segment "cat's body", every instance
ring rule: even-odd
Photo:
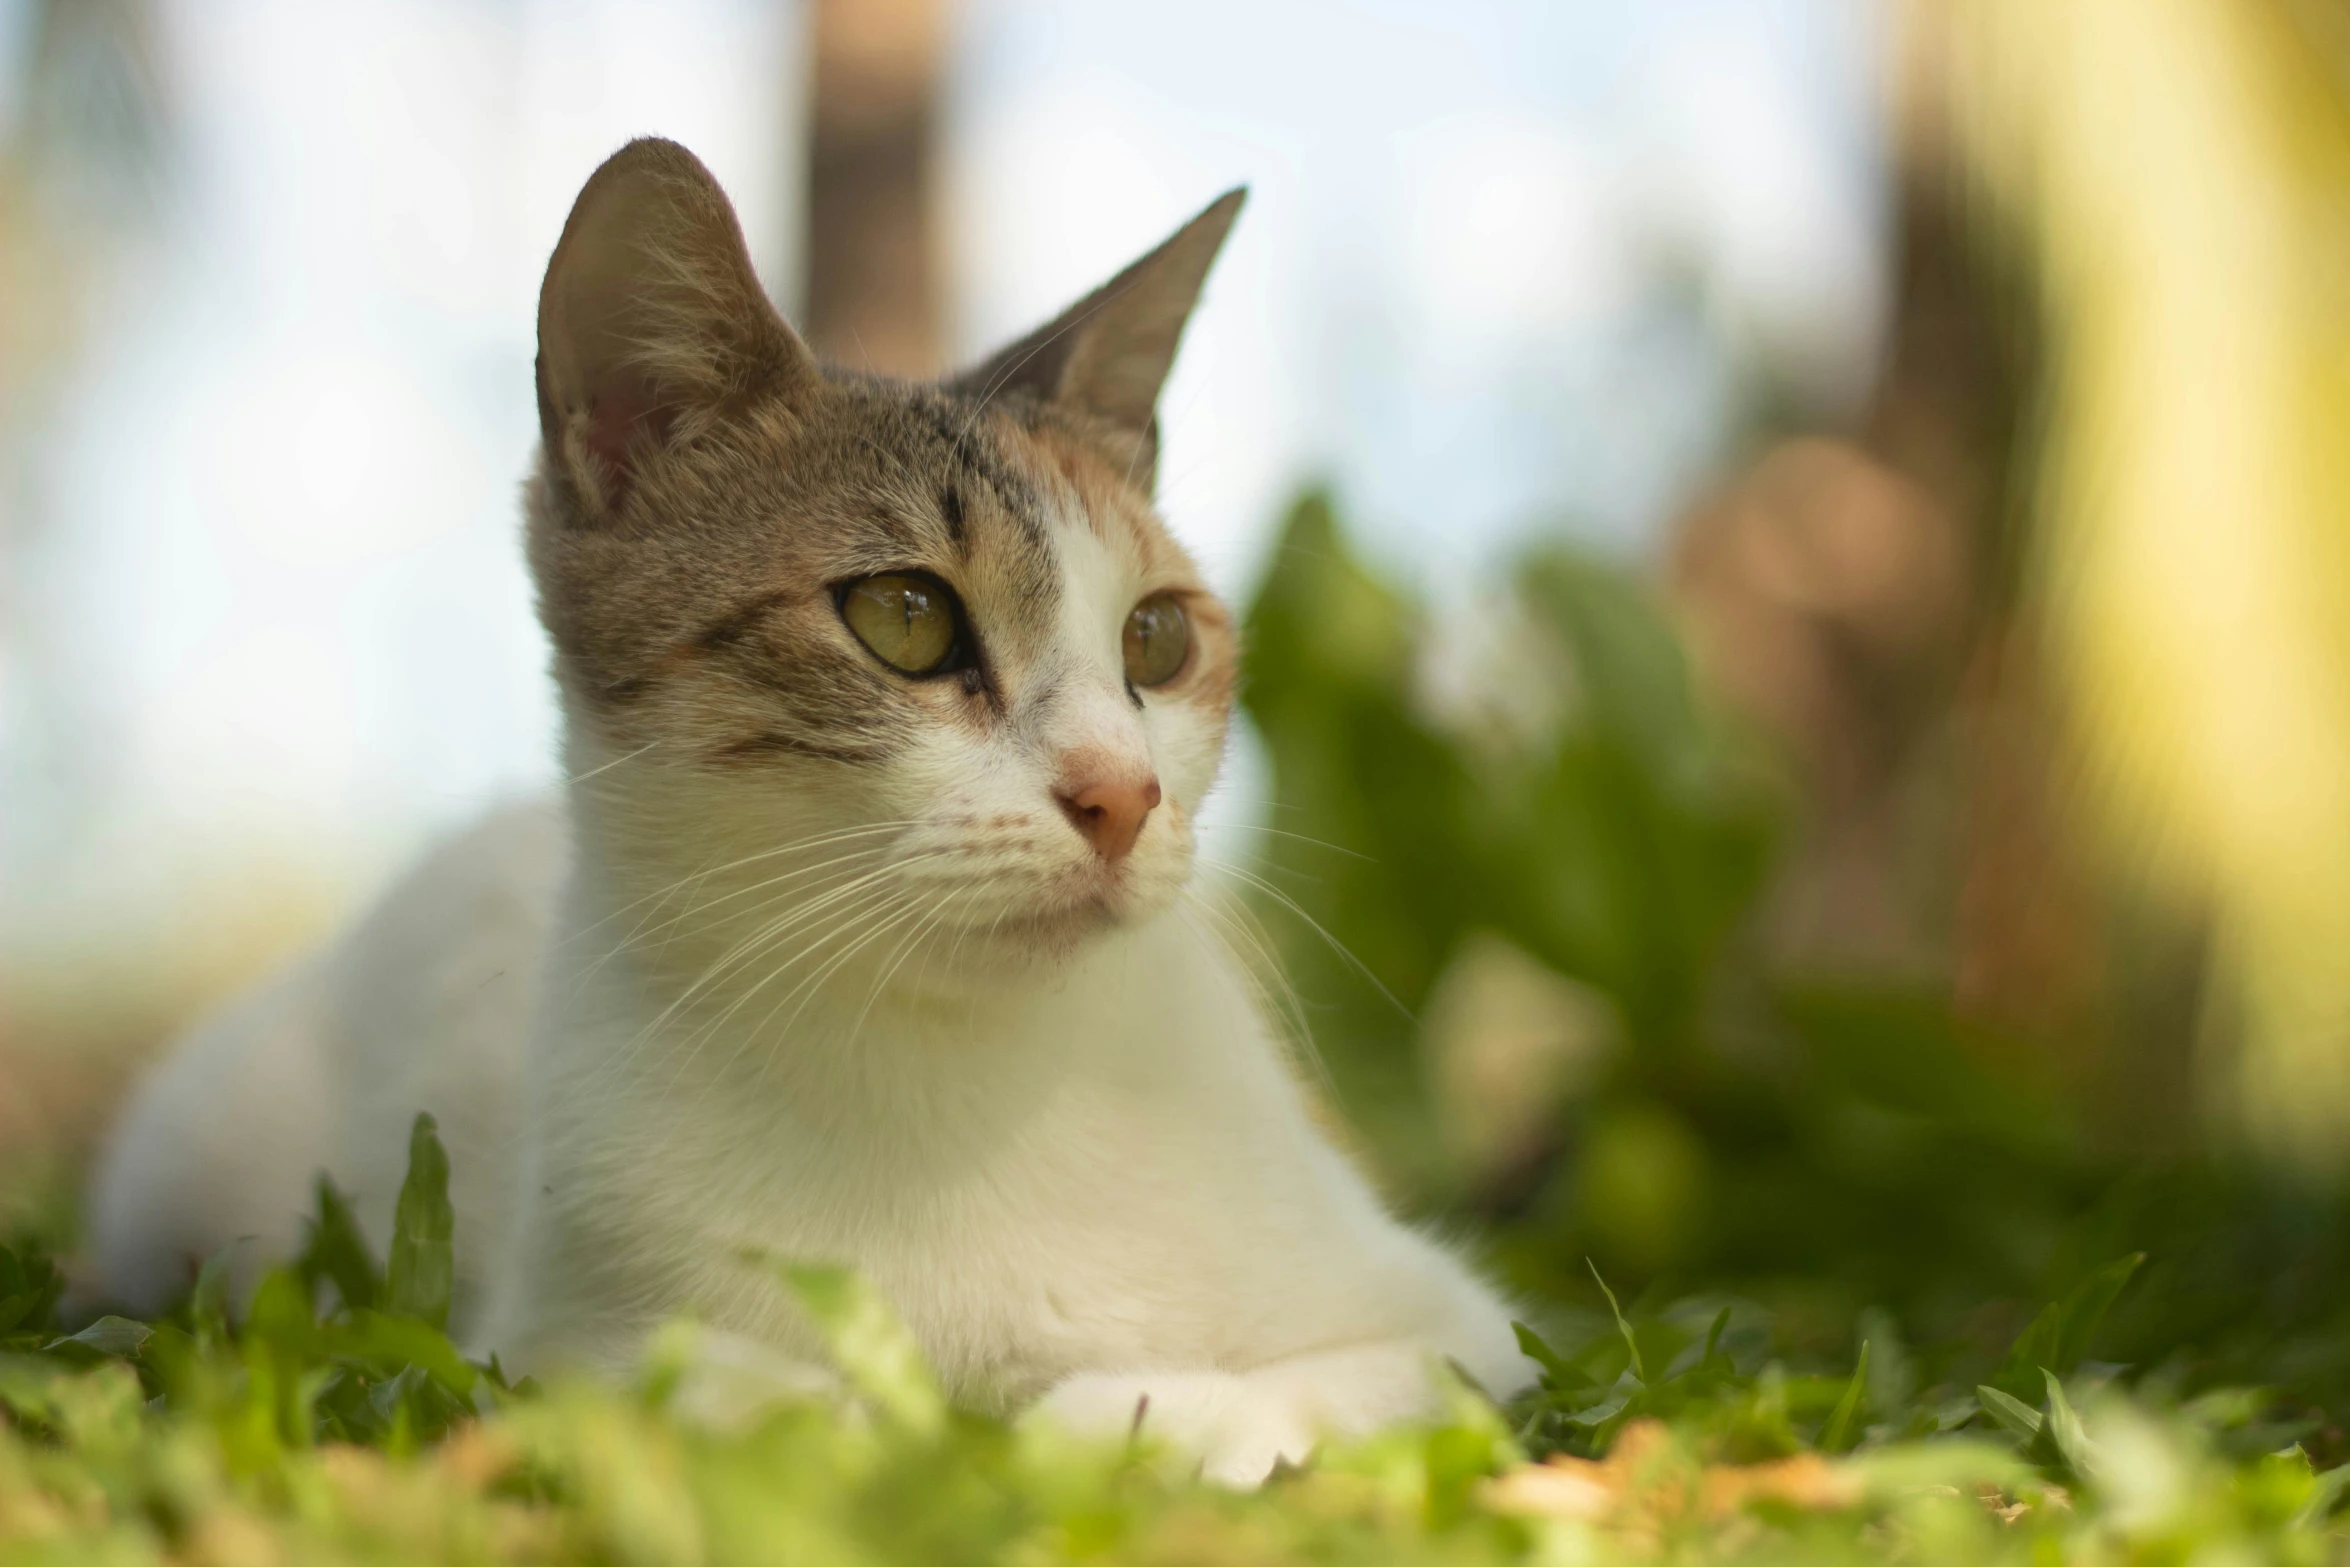
[[[1449,1357],[1499,1392],[1526,1380],[1503,1310],[1451,1257],[1393,1221],[1315,1129],[1219,911],[1191,881],[1191,819],[1216,772],[1236,665],[1230,622],[1149,508],[1156,390],[1237,200],[1230,197],[1065,317],[956,383],[921,389],[820,370],[757,292],[723,196],[682,150],[639,142],[589,182],[551,265],[541,312],[543,464],[530,492],[531,552],[566,708],[566,804],[504,813],[430,860],[348,939],[183,1044],[119,1128],[92,1207],[101,1282],[142,1303],[184,1278],[184,1259],[245,1233],[282,1251],[320,1167],[357,1193],[362,1223],[381,1241],[413,1112],[439,1117],[457,1170],[462,1330],[512,1363],[625,1365],[654,1321],[681,1310],[786,1360],[816,1349],[760,1254],[854,1264],[894,1302],[959,1400],[1006,1411],[1037,1399],[1078,1425],[1121,1430],[1147,1395],[1150,1421],[1230,1478],[1253,1478],[1327,1429],[1358,1430],[1431,1407],[1430,1362]]]
[[[277,976],[180,1041],[115,1128],[89,1213],[92,1259],[110,1299],[151,1313],[188,1287],[188,1260],[228,1249],[242,1277],[298,1248],[319,1171],[331,1172],[381,1252],[409,1154],[401,1107],[432,1112],[451,1155],[460,1329],[479,1321],[485,1260],[510,1238],[527,1058],[540,971],[569,859],[562,811],[552,803],[501,810],[428,855],[336,943]]]

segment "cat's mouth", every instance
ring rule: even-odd
[[[1065,956],[1087,941],[1146,921],[1165,905],[1188,857],[1160,852],[1109,859],[1006,852],[989,843],[973,846],[958,843],[941,852],[917,843],[911,850],[906,885],[935,899],[952,947],[970,954]]]

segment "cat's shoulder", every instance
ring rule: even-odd
[[[425,1013],[460,1013],[493,1030],[518,1028],[569,864],[569,829],[560,800],[535,798],[498,807],[429,847],[390,887],[332,951],[329,974],[333,1008],[348,1045],[365,1051],[379,1032],[422,1026]],[[457,1020],[435,1016],[435,1033]]]
[[[391,887],[363,922],[361,942],[409,936],[436,944],[454,928],[482,923],[539,925],[544,920],[570,862],[570,829],[562,801],[552,795],[521,799],[495,807],[462,828],[433,843]]]

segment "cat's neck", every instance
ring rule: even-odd
[[[1152,1079],[1199,1068],[1202,1056],[1242,1047],[1253,1035],[1243,979],[1219,964],[1180,917],[1169,916],[1096,940],[1052,975],[957,998],[930,987],[833,977],[779,1012],[762,998],[695,1011],[616,963],[569,987],[553,1086],[565,1119],[620,1117],[649,1139],[659,1130],[712,1147],[766,1149],[762,1159],[820,1157],[842,1179],[932,1179],[988,1165],[1063,1104],[1105,1093],[1159,1100]]]

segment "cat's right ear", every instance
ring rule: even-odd
[[[691,440],[728,410],[754,397],[807,391],[822,379],[812,354],[779,315],[759,285],[733,208],[712,175],[693,155],[672,141],[634,140],[599,167],[580,192],[550,262],[539,301],[537,378],[540,419],[549,465],[567,479],[590,517],[608,517],[622,504],[643,462],[662,447]]]

